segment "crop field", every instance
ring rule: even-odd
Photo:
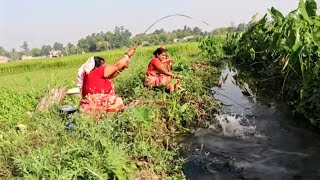
[[[197,43],[184,43],[186,44],[168,45],[169,54],[174,58],[173,70],[184,77],[182,87],[177,93],[170,94],[166,93],[162,89],[148,90],[143,85],[145,72],[153,51],[157,47],[148,47],[138,48],[136,55],[130,61],[129,68],[124,71],[115,79],[116,93],[123,98],[126,108],[123,112],[106,114],[99,123],[94,123],[92,119],[76,114],[67,121],[73,122],[72,130],[66,130],[66,122],[60,115],[56,106],[45,112],[34,112],[40,96],[50,88],[64,86],[71,88],[75,87],[75,82],[77,69],[92,55],[104,57],[109,64],[122,56],[125,50],[121,50],[52,59],[34,60],[9,63],[0,66],[1,81],[0,100],[0,179],[10,179],[14,178],[29,179],[154,179],[162,178],[167,179],[177,179],[185,178],[180,168],[184,160],[177,157],[178,146],[175,140],[175,135],[179,132],[189,132],[193,127],[203,125],[208,112],[217,106],[203,87],[215,82],[215,78],[204,78],[220,72],[216,67],[208,68],[209,61],[201,59],[197,51]],[[62,103],[78,107],[80,98],[75,96],[67,96]]]

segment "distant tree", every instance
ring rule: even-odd
[[[162,27],[160,30],[156,30],[151,34],[160,34],[165,33],[165,31]]]
[[[237,31],[242,31],[246,28],[246,24],[244,23],[240,23],[237,28]]]
[[[223,27],[221,28],[217,28],[213,30],[212,30],[211,34],[218,35],[229,34],[227,33],[236,32],[237,30],[237,28],[233,27]]]
[[[10,61],[19,60],[21,58],[21,54],[18,53],[20,52],[18,52],[13,48],[10,53],[10,56],[9,56],[12,60]]]
[[[111,39],[110,44],[113,49],[117,48],[121,48],[125,46],[129,46],[130,44],[130,38],[132,34],[128,29],[126,29],[122,26],[120,27],[115,27],[115,29],[113,35]]]
[[[159,45],[161,43],[160,40],[160,36],[157,34],[152,34],[154,35],[150,35],[150,44],[155,45]]]
[[[77,54],[77,47],[74,45],[70,43],[68,43],[65,48],[65,55],[70,55]]]
[[[22,46],[21,47],[23,50],[25,54],[25,55],[29,55],[29,47],[27,41],[24,41]]]
[[[5,56],[9,53],[1,46],[0,47],[0,54],[1,56]]]
[[[41,55],[41,49],[37,48],[33,48],[31,51],[31,55],[34,57],[42,56]]]
[[[183,38],[187,36],[193,35],[194,34],[192,29],[190,27],[184,26],[184,27],[183,29],[179,29],[172,31],[172,33],[176,34],[178,38]]]
[[[51,51],[52,47],[49,45],[43,45],[41,48],[41,54],[42,56],[46,56],[49,55],[49,51]]]
[[[53,46],[53,49],[57,50],[61,50],[61,52],[64,48],[62,43],[55,42]]]
[[[193,34],[196,35],[202,35],[203,34],[202,30],[198,27],[194,27],[193,30]]]
[[[87,39],[88,39],[88,37],[86,38],[82,38],[78,41],[78,45],[77,46],[87,52],[89,52],[90,46]]]
[[[162,33],[160,34],[159,35],[159,41],[161,44],[165,44],[170,42],[174,40],[172,39],[171,38],[171,37],[169,33]]]
[[[131,39],[134,44],[138,44],[141,45],[143,41],[150,43],[149,41],[150,37],[149,35],[145,34],[138,34],[136,35]]]
[[[108,42],[106,41],[98,41],[96,44],[97,51],[103,51],[108,49]]]

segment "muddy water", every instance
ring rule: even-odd
[[[275,97],[270,96],[256,95],[245,81],[239,79],[239,73],[235,70],[225,69],[222,73],[221,78],[222,82],[221,86],[212,88],[213,97],[221,101],[224,105],[220,112],[216,117],[218,123],[207,129],[200,129],[190,136],[185,139],[185,147],[182,153],[187,160],[184,167],[184,171],[188,179],[202,180],[221,179],[269,179],[273,180],[300,179],[320,179],[320,137],[319,133],[311,129],[303,123],[305,120],[294,118],[290,109]]]

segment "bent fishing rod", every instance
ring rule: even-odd
[[[158,23],[164,20],[165,19],[171,18],[174,17],[178,17],[178,16],[193,20],[198,21],[210,27],[212,26],[208,23],[202,20],[199,20],[187,15],[183,14],[171,14],[173,15],[168,15],[161,18],[157,20],[148,27],[142,34],[144,35],[154,26]],[[134,46],[134,48],[137,48],[139,45],[137,42]]]

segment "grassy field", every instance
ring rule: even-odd
[[[134,58],[131,59],[130,67],[114,80],[116,87],[116,93],[122,97],[126,105],[126,109],[122,112],[104,115],[103,120],[95,125],[92,119],[83,117],[79,114],[70,118],[74,125],[71,131],[66,130],[66,121],[61,118],[56,107],[52,108],[48,112],[34,113],[35,107],[39,98],[48,88],[60,86],[75,87],[76,70],[89,56],[96,55],[104,57],[111,63],[123,54],[126,50],[121,50],[61,58],[9,63],[0,66],[0,179],[151,179],[185,179],[181,169],[184,160],[178,157],[178,145],[175,139],[176,133],[189,132],[194,127],[205,125],[210,117],[210,112],[217,106],[208,94],[204,86],[209,86],[217,82],[213,75],[219,73],[218,69],[212,66],[212,62],[203,59],[198,56],[196,43],[167,45],[170,54],[175,59],[173,67],[174,71],[184,76],[182,87],[179,92],[172,94],[165,93],[162,89],[152,90],[147,90],[143,85],[145,71],[153,51],[156,47],[139,48]],[[68,96],[62,103],[78,106],[79,98]],[[26,126],[26,130],[19,130],[15,127],[20,123]]]

